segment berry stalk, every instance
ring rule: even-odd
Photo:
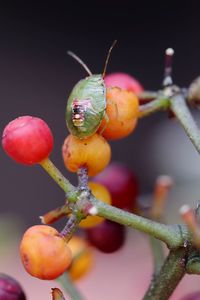
[[[46,159],[40,162],[40,164],[43,168],[53,179],[64,191],[66,194],[74,189],[73,185],[67,180],[51,161],[49,158],[46,158]]]
[[[84,300],[84,299],[75,286],[72,281],[71,281],[69,276],[67,272],[66,272],[58,278],[57,279],[57,280],[63,287],[68,294],[70,296],[71,300]]]
[[[147,116],[155,112],[162,110],[167,110],[169,107],[169,99],[166,97],[160,97],[156,98],[156,99],[146,104],[140,105],[139,110],[139,117],[142,118]]]

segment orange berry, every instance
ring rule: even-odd
[[[79,279],[87,273],[90,269],[92,265],[93,261],[93,255],[91,249],[84,239],[81,238],[77,236],[73,236],[71,240],[70,240],[68,244],[71,250],[72,254],[72,262],[69,269],[69,274],[72,280],[77,280]]]
[[[139,112],[139,102],[137,96],[133,92],[121,89],[117,87],[109,88],[108,87],[106,96],[107,100],[106,115],[103,120],[98,131],[100,133],[107,139],[112,140],[119,139],[127,136],[133,131],[136,126],[138,118]]]
[[[52,227],[45,225],[36,225],[29,228],[25,233],[22,239],[20,246],[20,253],[22,262],[27,272],[31,275],[38,278],[42,279],[51,280],[56,278],[62,274],[69,266],[72,260],[72,256],[71,251],[67,243],[64,238],[60,236],[57,230]]]
[[[83,166],[87,167],[89,176],[93,176],[102,171],[108,164],[110,160],[111,156],[111,150],[110,146],[106,140],[102,136],[96,134],[86,139],[81,139],[77,138],[70,134],[65,140],[62,148],[62,152],[65,165],[68,170],[72,172],[77,172],[79,168]]]
[[[99,183],[93,182],[89,182],[88,185],[91,190],[92,194],[98,199],[108,204],[111,204],[111,196],[107,188],[101,184]],[[97,216],[87,216],[87,218],[82,220],[79,225],[80,227],[85,228],[90,228],[95,226],[103,222],[104,220],[104,218]]]

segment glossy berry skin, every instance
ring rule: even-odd
[[[200,292],[195,292],[193,293],[192,293],[188,295],[187,295],[179,300],[200,300]]]
[[[139,113],[139,101],[136,95],[132,92],[126,91],[128,90],[123,90],[117,87],[107,89],[106,98],[107,99],[106,114],[99,128],[98,132],[108,140],[113,140],[120,139],[126,137],[132,133],[135,128],[137,124]]]
[[[93,255],[91,247],[88,244],[84,239],[78,236],[73,236],[71,240],[70,240],[68,244],[71,250],[72,254],[72,262],[68,270],[70,276],[73,281],[78,280],[80,279],[88,273],[92,266],[93,262]]]
[[[48,157],[53,147],[53,136],[51,131],[47,124],[41,119],[36,117],[28,116],[19,117],[12,121],[5,127],[2,138],[2,144],[3,148],[8,155],[14,160],[19,163],[27,165],[33,165],[40,162]]]
[[[26,300],[25,294],[20,285],[15,279],[7,275],[0,273],[0,299],[5,300]]]
[[[117,73],[112,73],[105,76],[104,80],[107,88],[112,87],[118,87],[125,90],[133,92],[137,94],[144,91],[144,90],[140,82],[133,77],[128,74],[120,72],[115,72]]]
[[[64,238],[60,236],[56,229],[52,227],[45,225],[36,225],[29,228],[25,233],[22,239],[20,246],[20,253],[22,262],[27,272],[31,275],[40,279],[52,280],[56,278],[62,274],[69,266],[71,264],[72,258],[71,250],[70,249]]]
[[[97,130],[103,118],[106,106],[106,90],[104,81],[101,74],[96,75],[92,75],[78,82],[73,89],[70,95],[68,100],[66,114],[66,118],[67,126],[71,134],[79,138],[86,138],[94,134]]]
[[[135,206],[139,188],[137,179],[132,170],[125,165],[117,162],[112,162],[106,169],[95,177],[93,181],[103,184],[109,191],[111,195],[112,201],[112,205],[122,209],[126,209],[132,211]]]
[[[88,241],[99,250],[102,252],[107,253],[112,253],[120,249],[124,243],[125,241],[125,227],[117,223],[107,220],[104,221],[104,222],[92,228],[88,229],[86,233]]]
[[[96,182],[89,182],[88,185],[91,190],[92,194],[98,199],[103,202],[109,204],[111,204],[111,196],[107,188],[101,184]],[[94,215],[96,216],[87,216],[87,218],[82,220],[79,225],[80,227],[85,228],[90,228],[95,226],[103,222],[104,220],[105,219],[101,217]]]
[[[96,134],[86,139],[82,140],[70,134],[65,140],[62,148],[62,152],[64,163],[67,169],[72,172],[77,172],[79,168],[83,166],[87,167],[89,176],[94,176],[103,170],[108,164],[110,160],[111,156],[111,150],[110,146],[106,140],[102,136]]]

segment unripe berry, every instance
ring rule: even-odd
[[[25,233],[22,239],[20,246],[20,253],[22,262],[27,272],[31,275],[38,278],[43,279],[51,280],[56,278],[62,274],[69,266],[72,260],[72,256],[71,251],[65,239],[59,235],[58,231],[52,227],[44,225],[37,225],[29,228]]]
[[[71,240],[70,240],[68,244],[72,252],[72,262],[69,268],[69,274],[72,280],[77,280],[84,276],[90,270],[93,263],[93,256],[91,248],[86,241],[82,238],[78,236],[73,236]]]
[[[62,153],[64,162],[67,169],[72,172],[77,172],[79,168],[83,166],[87,167],[89,176],[93,176],[97,174],[103,170],[108,164],[110,160],[111,156],[111,149],[107,141],[101,136],[95,133],[94,135],[86,139],[81,139],[77,138],[70,134],[65,140],[62,149]]]
[[[126,90],[123,90],[117,87],[107,89],[106,97],[107,101],[106,112],[105,118],[103,119],[98,132],[102,134],[106,139],[110,140],[114,140],[126,137],[133,131],[136,126],[139,114],[139,103],[138,99],[134,93]]]
[[[14,160],[19,163],[27,165],[32,165],[38,163],[47,158],[52,150],[53,146],[53,136],[51,131],[47,124],[41,119],[36,117],[28,116],[19,117],[12,121],[5,127],[2,138],[2,144],[3,148],[8,155]]]
[[[13,278],[7,275],[0,273],[0,299],[3,300],[26,300],[25,294],[24,293],[19,283]]]
[[[133,77],[128,74],[119,72],[115,73],[112,73],[105,76],[105,83],[107,88],[112,87],[118,87],[125,90],[130,91],[131,91],[137,94],[143,91],[144,90],[140,82]]]
[[[103,202],[107,204],[111,204],[111,196],[107,188],[102,185],[102,184],[95,182],[89,182],[88,185],[91,190],[92,194],[98,199]],[[104,220],[105,219],[101,217],[94,215],[96,216],[87,216],[87,218],[82,220],[79,225],[80,227],[85,228],[90,228],[95,226],[103,222]]]

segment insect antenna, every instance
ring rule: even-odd
[[[107,67],[109,60],[112,50],[116,44],[117,43],[117,39],[116,41],[115,39],[111,46],[108,52],[105,63],[102,75],[103,79],[104,78],[106,73]]]
[[[172,75],[172,64],[174,52],[175,51],[171,48],[167,48],[165,52],[165,62],[164,75],[163,84],[162,82],[163,87],[171,86],[173,84]]]
[[[71,51],[67,51],[67,54],[77,61],[86,71],[89,75],[90,76],[92,76],[92,73],[85,63],[74,53]]]

